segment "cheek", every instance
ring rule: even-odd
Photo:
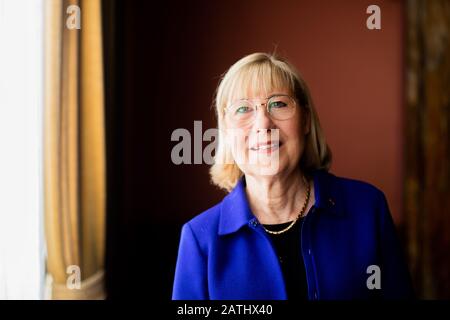
[[[237,147],[238,151],[244,154],[248,152],[247,142],[247,138],[244,136],[240,136],[238,137],[237,138]]]
[[[290,155],[296,157],[301,154],[304,147],[305,139],[304,135],[301,131],[301,127],[299,122],[293,122],[284,126],[282,131],[287,148]]]
[[[248,152],[248,139],[246,135],[244,133],[240,132],[231,132],[233,133],[227,135],[227,142],[230,148],[232,154],[235,160],[241,160],[242,162],[242,158],[245,157]]]
[[[285,123],[281,126],[280,125],[280,130],[283,134],[285,136],[285,140],[288,142],[292,142],[296,141],[297,143],[302,139],[301,128],[299,121],[294,121]]]

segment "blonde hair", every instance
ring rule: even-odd
[[[244,57],[231,66],[223,76],[217,89],[215,99],[215,106],[218,122],[219,133],[218,138],[218,145],[213,164],[210,170],[211,179],[214,184],[228,191],[233,189],[243,174],[232,158],[230,147],[225,142],[224,132],[225,126],[225,108],[234,97],[244,98],[250,90],[261,90],[265,92],[277,88],[288,88],[297,100],[301,108],[305,110],[310,122],[310,129],[306,137],[305,148],[299,164],[304,173],[308,174],[317,169],[323,169],[328,170],[331,164],[331,152],[327,144],[308,88],[304,80],[292,65],[285,60],[274,55],[263,53],[254,53]]]

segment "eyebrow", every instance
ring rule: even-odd
[[[282,93],[274,93],[270,95],[266,98],[264,99],[269,99],[275,96],[280,96],[280,95],[284,96],[288,94]],[[235,101],[248,100],[253,100],[255,99],[241,98],[240,99],[236,99]]]
[[[283,95],[287,95],[286,94],[280,93],[275,93],[271,95],[266,99],[269,99],[275,96]]]

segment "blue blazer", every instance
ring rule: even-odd
[[[302,221],[301,232],[301,251],[305,266],[309,299],[367,299],[371,298],[398,299],[413,297],[412,285],[384,194],[372,185],[363,182],[337,177],[325,171],[316,171],[313,176],[315,189],[315,203]],[[245,194],[245,182],[242,178],[233,190],[217,205],[190,220],[182,228],[172,296],[173,300],[208,300],[283,300],[287,298],[282,271],[270,239],[251,211]]]

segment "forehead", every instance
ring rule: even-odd
[[[228,101],[230,102],[242,99],[264,99],[275,94],[285,94],[289,95],[293,93],[293,84],[287,76],[276,72],[270,72],[271,70],[264,72],[254,70],[250,70],[246,72],[243,72],[236,77],[231,85],[228,97]]]

